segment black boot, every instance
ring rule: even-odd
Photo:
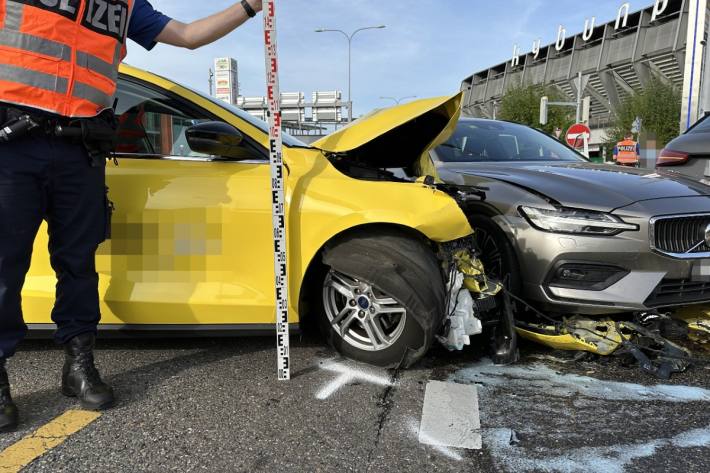
[[[63,370],[62,385],[61,389],[63,394],[70,397],[78,397],[83,408],[91,410],[103,410],[114,406],[115,400],[112,388],[102,381],[99,373],[94,364],[93,350],[95,337],[91,332],[72,338],[65,346],[66,359]]]
[[[15,430],[18,424],[18,410],[11,397],[10,388],[8,377],[5,367],[6,360],[4,358],[0,358],[0,432],[9,432]]]

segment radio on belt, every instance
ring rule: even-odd
[[[272,209],[275,286],[278,371],[278,380],[290,380],[290,357],[288,295],[286,225],[284,185],[282,154],[282,140],[280,102],[280,92],[278,74],[278,62],[276,32],[276,17],[275,0],[266,0],[264,14],[264,27],[266,70],[270,153]]]
[[[40,125],[36,124],[29,115],[24,115],[4,125],[4,127],[0,128],[0,142],[8,142],[25,136]]]

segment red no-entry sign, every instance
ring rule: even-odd
[[[583,124],[575,124],[567,131],[566,138],[567,143],[571,146],[578,149],[583,148],[584,146],[585,137],[589,141],[591,137],[591,129],[587,125]]]

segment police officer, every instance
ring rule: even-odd
[[[54,339],[64,346],[66,358],[63,370],[61,389],[63,394],[78,398],[84,408],[100,410],[114,405],[113,389],[103,382],[94,364],[93,349],[99,318],[98,277],[95,268],[95,253],[99,244],[106,238],[105,158],[112,145],[115,122],[112,113],[119,64],[126,54],[125,42],[128,37],[150,51],[157,42],[192,49],[208,44],[228,34],[262,9],[262,0],[243,0],[216,14],[187,24],[176,21],[155,10],[147,0],[0,0],[0,431],[12,430],[18,425],[18,410],[12,399],[5,364],[27,332],[21,310],[21,290],[30,264],[33,242],[42,220],[48,223],[50,260],[57,277],[56,298],[51,317],[58,327]]]
[[[634,139],[634,134],[629,132],[625,136],[624,140],[619,142],[614,148],[613,157],[614,161],[617,165],[639,167],[640,163],[640,146]]]

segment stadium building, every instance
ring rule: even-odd
[[[710,82],[703,80],[710,75],[710,61],[706,61],[708,23],[710,19],[707,0],[656,0],[653,4],[635,12],[630,2],[624,3],[614,12],[589,12],[612,17],[612,21],[602,24],[594,17],[588,17],[579,34],[567,35],[573,25],[560,25],[556,33],[556,42],[542,46],[540,39],[534,42],[529,52],[523,54],[520,45],[514,45],[512,59],[475,73],[463,80],[461,88],[464,93],[464,114],[476,117],[496,118],[498,104],[507,89],[520,85],[541,84],[555,87],[573,102],[577,96],[577,77],[580,72],[583,76],[583,96],[592,97],[589,124],[592,129],[591,150],[598,152],[614,110],[628,96],[655,76],[682,89],[682,114],[679,132],[689,127],[710,108]]]

